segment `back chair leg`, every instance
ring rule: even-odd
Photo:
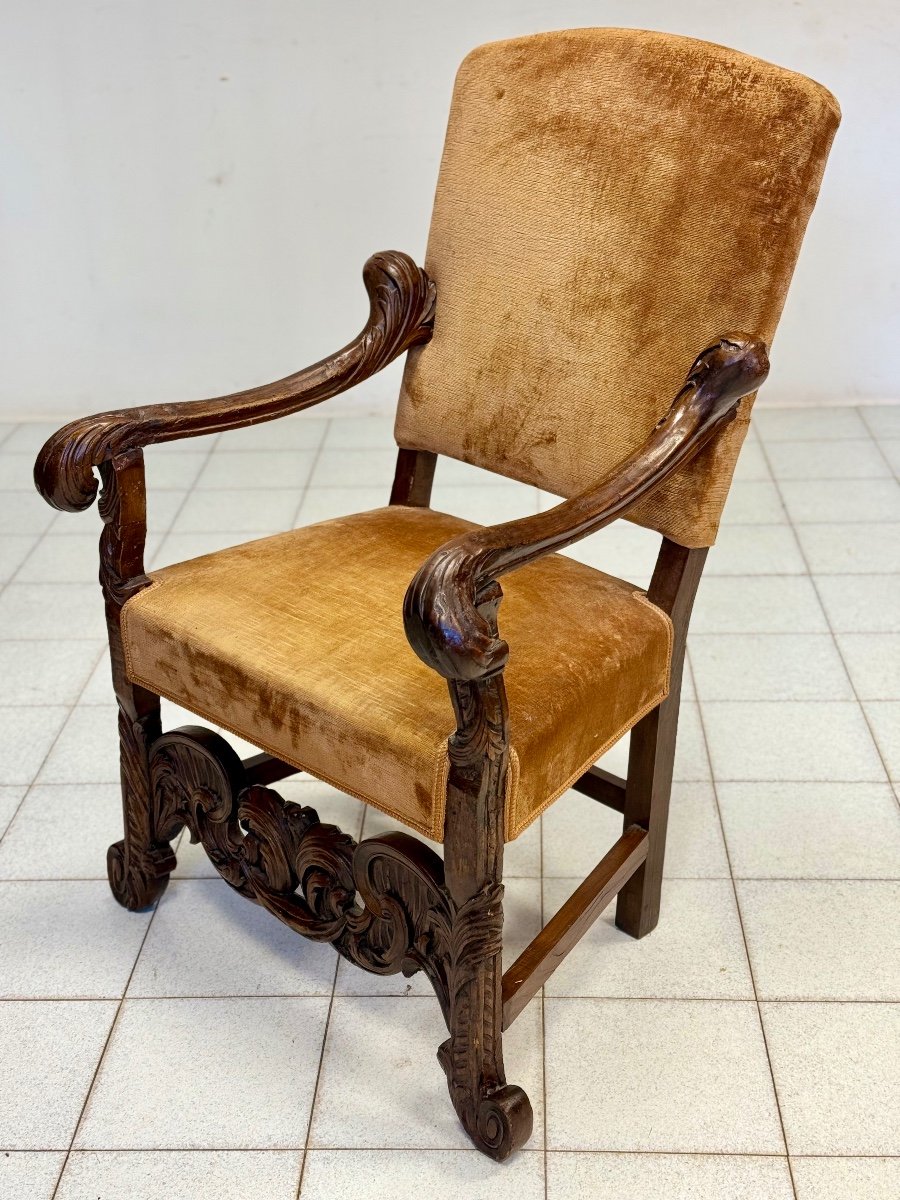
[[[616,913],[616,926],[637,939],[655,929],[659,919],[666,836],[673,772],[686,640],[691,611],[708,550],[686,548],[664,538],[647,595],[650,600],[669,614],[674,625],[669,694],[666,700],[637,724],[631,734],[624,812],[624,831],[637,824],[648,831],[647,859],[619,892]]]
[[[502,890],[503,821],[507,759],[505,704],[502,680],[496,678],[472,683],[450,683],[458,720],[458,732],[451,740],[444,851],[446,886],[454,905],[448,983],[450,1037],[439,1049],[439,1059],[447,1076],[451,1098],[462,1123],[477,1149],[500,1161],[529,1139],[534,1119],[529,1098],[520,1087],[506,1083],[502,1053]]]

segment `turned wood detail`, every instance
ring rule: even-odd
[[[370,377],[412,346],[429,340],[433,328],[435,289],[431,279],[406,254],[389,250],[369,257],[362,272],[370,303],[369,318],[359,335],[338,352],[305,369],[271,384],[213,399],[138,407],[102,413],[69,423],[50,437],[37,458],[34,474],[36,486],[48,504],[65,511],[80,511],[92,505],[98,491],[93,468],[123,453],[151,444],[227,430],[294,413],[335,395]]]
[[[595,532],[625,513],[699,451],[735,417],[739,400],[759,387],[769,371],[765,343],[744,334],[729,334],[702,352],[691,366],[682,388],[643,446],[597,485],[541,514],[460,534],[435,551],[417,573],[408,590],[403,608],[407,638],[422,661],[449,679],[480,679],[503,669],[508,658],[509,648],[478,611],[482,601],[498,577]]]

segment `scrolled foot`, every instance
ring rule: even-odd
[[[170,873],[176,864],[174,855],[168,845],[158,847],[138,863],[128,860],[124,840],[110,845],[107,854],[107,870],[111,890],[118,903],[132,911],[138,911],[151,906],[161,897],[168,883]]]
[[[516,1085],[504,1084],[475,1093],[453,1083],[451,1065],[450,1043],[448,1039],[438,1050],[438,1058],[447,1075],[451,1098],[461,1122],[476,1149],[499,1162],[508,1158],[513,1151],[523,1146],[531,1135],[533,1127],[533,1111],[529,1098],[523,1089]]]

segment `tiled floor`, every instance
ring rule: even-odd
[[[220,884],[199,848],[182,846],[173,882],[154,913],[128,914],[113,903],[104,880],[105,846],[119,836],[115,726],[96,573],[97,514],[53,514],[30,486],[32,457],[51,428],[0,425],[0,1196],[21,1200],[191,1200],[402,1199],[559,1200],[611,1195],[625,1200],[894,1200],[900,1192],[900,534],[900,407],[759,410],[694,612],[661,925],[640,944],[618,932],[607,912],[506,1037],[507,1074],[530,1092],[537,1120],[529,1147],[501,1168],[470,1150],[454,1118],[433,1052],[443,1035],[437,1007],[421,979],[378,978],[354,970],[321,946],[301,941]],[[385,502],[393,459],[389,422],[381,417],[327,420],[316,414],[148,452],[151,566]],[[571,793],[507,851],[508,942],[514,956],[618,835],[615,814]],[[477,520],[506,520],[547,506],[550,497],[453,462],[440,463],[434,504]],[[621,522],[574,549],[587,563],[646,584],[657,542],[647,531]],[[386,819],[318,782],[297,779],[283,789],[356,835],[383,831]],[[609,753],[611,769],[624,770],[625,746]],[[169,725],[185,720],[166,705]]]

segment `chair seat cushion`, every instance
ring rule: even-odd
[[[474,526],[468,521],[427,509],[392,506],[298,529],[151,572],[151,585],[128,600],[122,614],[128,677],[288,762],[364,800],[433,839],[442,840],[448,758],[445,744],[456,726],[445,681],[420,661],[406,641],[402,620],[403,595],[420,564],[444,541]],[[667,692],[672,633],[670,619],[631,585],[559,555],[551,555],[503,578],[499,626],[511,650],[506,674],[512,754],[507,787],[506,838],[512,840],[628,729],[662,700]]]

